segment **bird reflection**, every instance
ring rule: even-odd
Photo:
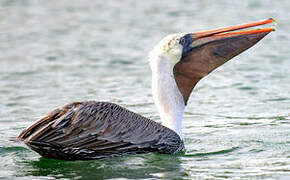
[[[41,157],[37,160],[26,162],[23,165],[27,167],[20,168],[20,176],[43,176],[56,178],[83,179],[97,179],[126,178],[131,179],[154,178],[168,179],[175,178],[182,178],[186,174],[182,168],[180,158],[181,160],[183,152],[172,156],[156,154],[153,153],[144,155],[135,155],[120,157],[106,159],[102,160],[90,161],[68,161],[49,159]]]

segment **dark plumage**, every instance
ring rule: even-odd
[[[79,160],[98,159],[117,156],[127,154],[134,154],[154,152],[170,154],[178,152],[184,147],[183,143],[179,136],[172,130],[142,116],[132,112],[118,105],[112,103],[89,101],[87,102],[77,102],[65,105],[56,109],[49,114],[38,121],[21,133],[18,138],[22,140],[33,150],[45,157],[58,159],[71,160]]]

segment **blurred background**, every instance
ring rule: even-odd
[[[111,0],[103,1],[75,0],[51,1],[28,0],[0,0],[0,179],[110,179],[114,178],[141,179],[190,179],[199,178],[203,179],[244,178],[261,179],[265,178],[286,179],[290,177],[290,82],[290,50],[289,34],[290,2],[285,0],[247,0],[239,1],[221,0],[217,1],[161,0],[157,1],[153,0],[142,1],[126,0],[121,1]],[[276,31],[271,33],[256,45],[216,70],[197,85],[188,103],[184,119],[184,127],[186,152],[175,156],[152,154],[122,157],[97,161],[71,162],[51,160],[43,158],[23,145],[9,141],[9,137],[14,137],[27,126],[60,105],[75,101],[93,100],[114,102],[159,122],[159,117],[151,96],[151,72],[147,62],[147,54],[159,40],[171,33],[197,31],[266,19],[270,17],[276,17],[278,24]]]

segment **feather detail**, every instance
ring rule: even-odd
[[[172,130],[142,116],[132,112],[116,104],[103,102],[88,101],[86,102],[79,102],[68,104],[56,109],[49,114],[38,121],[19,134],[18,138],[24,141],[29,147],[45,157],[58,159],[73,160],[77,160],[98,159],[126,154],[135,154],[152,152],[165,153],[169,154],[177,152],[183,148],[183,142],[178,135]]]

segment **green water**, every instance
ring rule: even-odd
[[[236,179],[290,179],[290,54],[290,11],[290,1],[250,0],[237,1],[225,0],[215,1],[205,0],[201,1],[153,0],[144,1],[126,0],[121,1],[57,0],[44,1],[32,0],[0,0],[0,9],[0,179],[179,179],[221,179],[225,178]],[[275,17],[278,22],[277,31],[270,34],[255,46],[218,69],[200,82],[189,100],[184,119],[184,130],[186,151],[175,156],[154,154],[127,156],[96,161],[80,161],[70,162],[53,160],[42,158],[22,144],[8,141],[30,124],[56,107],[72,101],[97,100],[114,102],[159,122],[158,114],[152,100],[151,89],[151,74],[147,61],[147,54],[160,39],[169,33],[195,31],[264,19],[270,17]]]

